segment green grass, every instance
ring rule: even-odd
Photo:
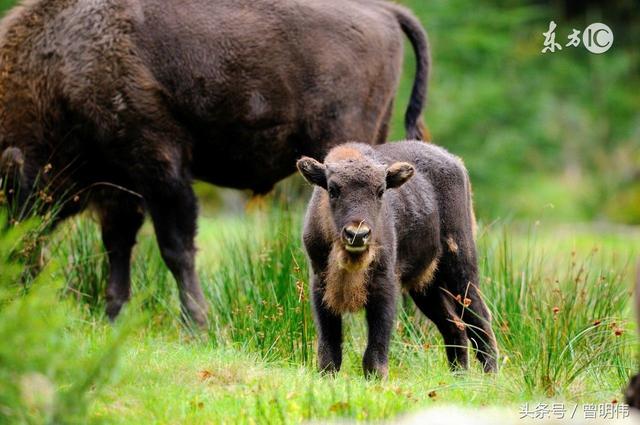
[[[550,226],[543,222],[482,224],[478,239],[483,293],[492,310],[500,351],[500,372],[494,376],[483,375],[476,361],[468,373],[455,376],[448,371],[441,339],[433,327],[409,305],[402,308],[392,343],[389,380],[381,382],[364,380],[360,364],[366,340],[363,314],[347,317],[343,369],[337,377],[322,377],[315,371],[315,334],[308,299],[307,268],[300,242],[301,210],[281,205],[241,216],[204,217],[200,222],[198,267],[205,293],[211,304],[211,328],[202,335],[194,335],[181,327],[175,285],[159,257],[150,225],[143,229],[135,255],[133,281],[135,300],[122,324],[134,332],[118,346],[119,360],[113,372],[107,364],[104,380],[88,389],[85,413],[90,420],[108,423],[295,423],[305,420],[348,417],[362,420],[387,418],[426,407],[447,405],[503,407],[516,414],[521,403],[557,400],[575,403],[621,401],[621,391],[631,370],[636,369],[636,339],[630,308],[630,263],[638,254],[639,229],[586,226]],[[96,224],[85,218],[64,224],[49,245],[54,262],[62,264],[60,272],[51,274],[64,283],[59,313],[68,311],[74,321],[66,326],[66,337],[83,352],[98,356],[112,340],[112,327],[102,315],[106,268]],[[61,389],[81,379],[86,371],[85,362],[70,357],[65,364],[78,372],[62,378]],[[23,352],[42,356],[52,352],[25,344]]]

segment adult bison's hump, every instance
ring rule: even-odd
[[[349,140],[375,142],[383,116],[395,93],[402,54],[402,34],[394,17],[380,4],[372,2],[321,0],[192,0],[177,2],[154,0],[131,0],[134,16],[134,40],[144,62],[162,87],[174,116],[187,128],[194,139],[194,175],[217,184],[266,191],[277,181],[293,172],[295,159],[303,154],[321,157],[333,144]]]

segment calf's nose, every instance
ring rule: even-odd
[[[343,230],[343,236],[347,244],[354,247],[362,247],[366,245],[371,234],[371,230],[368,226],[363,224],[353,225],[346,226]]]

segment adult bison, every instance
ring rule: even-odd
[[[419,118],[424,103],[429,66],[428,44],[424,31],[410,12],[400,6],[376,0],[30,0],[12,10],[0,23],[0,150],[9,200],[20,208],[34,198],[61,203],[57,221],[91,206],[98,211],[110,264],[110,276],[107,289],[107,314],[113,319],[130,296],[130,254],[146,210],[151,214],[163,259],[177,280],[184,313],[198,323],[205,323],[207,308],[194,268],[197,203],[191,187],[192,179],[263,193],[295,170],[295,161],[303,154],[320,159],[335,144],[353,139],[373,144],[385,141],[403,56],[403,32],[409,38],[417,57],[417,70],[406,118],[408,138],[421,138]]]

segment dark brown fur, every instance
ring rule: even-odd
[[[635,374],[637,375],[632,376],[625,392],[625,400],[628,405],[636,409],[640,409],[640,374]],[[638,323],[640,323],[640,261],[637,267],[637,271],[635,293],[636,314]]]
[[[421,136],[419,117],[425,100],[429,58],[426,36],[416,19],[405,8],[379,0],[26,0],[0,22],[0,154],[8,149],[18,150],[24,160],[19,177],[11,179],[24,196],[10,196],[10,201],[24,206],[27,194],[43,190],[56,202],[63,202],[58,221],[91,205],[99,211],[111,264],[108,314],[114,318],[129,295],[129,255],[141,222],[140,211],[150,212],[164,259],[178,280],[184,310],[199,323],[204,323],[207,309],[194,268],[197,203],[190,185],[193,179],[264,193],[294,170],[295,160],[304,154],[320,158],[336,143],[356,138],[371,144],[384,142],[401,69],[404,32],[416,51],[418,67],[406,118],[407,134]]]
[[[466,170],[460,160],[439,147],[418,142],[402,142],[374,147],[355,143],[339,146],[330,151],[322,164],[310,158],[299,159],[298,168],[306,179],[317,186],[308,207],[303,234],[304,245],[310,261],[314,312],[319,336],[318,362],[321,370],[338,371],[341,364],[341,315],[362,308],[366,310],[370,339],[363,360],[365,374],[386,375],[389,342],[395,318],[396,298],[400,286],[409,293],[420,310],[437,325],[445,341],[448,358],[452,367],[467,367],[467,347],[469,339],[474,341],[478,358],[487,372],[497,369],[497,347],[491,325],[491,315],[479,292],[471,190]]]

